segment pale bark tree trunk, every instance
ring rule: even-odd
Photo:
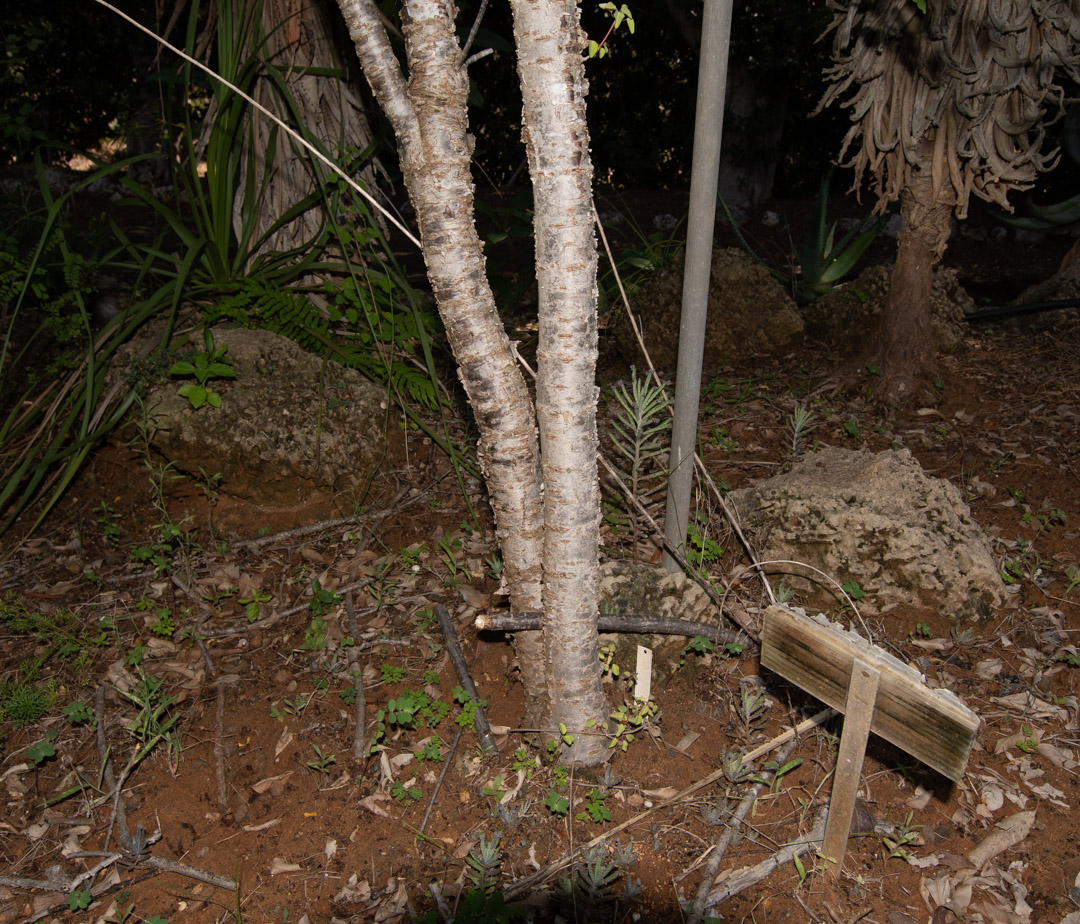
[[[575,0],[511,0],[523,105],[523,131],[533,185],[535,249],[539,299],[537,411],[540,432],[544,486],[544,645],[549,701],[553,715],[576,727],[571,759],[591,764],[601,759],[606,741],[595,735],[582,735],[584,721],[592,719],[598,731],[603,727],[604,700],[598,658],[598,552],[600,519],[596,421],[597,301],[597,255],[593,225],[592,174],[585,106],[586,85],[582,52],[586,45]]]
[[[573,2],[545,0],[515,6],[527,139],[534,184],[537,266],[541,295],[538,406],[536,413],[495,306],[473,217],[472,143],[467,124],[468,77],[456,38],[451,0],[403,0],[402,19],[409,75],[406,83],[388,42],[373,0],[339,0],[366,77],[396,133],[402,170],[418,220],[429,277],[480,433],[480,460],[488,484],[513,610],[545,610],[542,650],[538,633],[518,634],[518,649],[530,718],[565,724],[575,735],[568,759],[585,765],[603,758],[604,738],[586,733],[586,722],[602,723],[604,715],[596,632],[599,519],[599,492],[596,465],[596,252],[591,215],[591,173],[584,108],[583,43]],[[537,419],[544,448],[542,473]]]
[[[298,112],[289,110],[269,77],[260,77],[253,94],[257,101],[288,123],[298,120],[335,156],[340,156],[346,144],[363,150],[371,144],[372,134],[360,95],[345,77],[307,73],[310,68],[346,70],[334,40],[329,8],[319,0],[262,0],[260,27],[255,30],[250,52],[279,69]],[[253,135],[245,139],[245,157],[249,149],[255,160],[256,196],[266,182],[256,223],[254,240],[258,240],[290,208],[315,190],[311,157],[265,116],[253,110]],[[324,216],[317,206],[276,229],[259,250],[286,251],[310,243],[324,226]],[[359,176],[373,190],[377,170],[369,162]],[[243,190],[237,195],[236,222],[241,217]],[[271,135],[276,132],[276,143],[268,150]]]
[[[532,402],[498,312],[486,275],[481,242],[475,227],[470,163],[473,144],[467,130],[468,79],[455,35],[451,4],[440,0],[405,0],[403,24],[410,75],[406,83],[386,36],[373,0],[338,0],[366,76],[379,103],[394,128],[402,170],[417,217],[429,278],[480,434],[479,458],[489,489],[512,609],[541,610],[543,528],[539,448]],[[518,653],[530,719],[541,721],[546,694],[540,632],[518,636]]]

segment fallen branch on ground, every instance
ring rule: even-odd
[[[602,632],[675,635],[690,637],[702,636],[711,640],[717,645],[734,644],[753,647],[757,643],[743,633],[696,621],[632,614],[600,614],[598,618],[598,629]],[[542,612],[526,611],[517,613],[488,612],[477,614],[474,624],[478,630],[510,632],[534,630],[542,627]]]
[[[647,818],[676,804],[688,796],[724,777],[724,769],[719,769],[687,787],[668,799],[633,817],[572,850],[559,859],[508,886],[504,891],[505,899],[510,900],[519,896],[541,882],[570,865],[581,854],[613,836]],[[743,760],[748,762],[758,758],[837,715],[836,709],[827,708],[744,755]],[[824,821],[822,820],[822,838]]]
[[[497,752],[497,746],[489,724],[480,702],[480,698],[461,650],[456,631],[448,611],[442,604],[436,604],[435,609],[444,638],[446,650],[461,685],[475,704],[474,723],[481,748],[486,752]]]

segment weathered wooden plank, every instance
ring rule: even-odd
[[[823,841],[822,854],[835,862],[829,867],[833,875],[839,875],[852,822],[852,818],[881,675],[877,668],[856,657],[851,675],[844,711],[844,723],[833,783],[828,818]]]
[[[765,613],[760,663],[837,710],[845,709],[849,679],[857,658],[876,668],[880,674],[879,689],[870,729],[955,782],[962,776],[979,723],[979,717],[960,702],[952,691],[928,689],[921,674],[855,634],[823,619],[811,618],[784,607],[770,606]]]

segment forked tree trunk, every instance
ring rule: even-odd
[[[339,0],[367,80],[395,131],[402,170],[418,220],[429,278],[480,433],[479,459],[488,484],[513,610],[545,610],[543,658],[537,632],[517,636],[529,717],[566,725],[576,736],[568,758],[577,763],[596,763],[604,756],[603,738],[585,734],[586,722],[604,719],[596,629],[599,502],[596,462],[596,253],[591,220],[591,170],[585,126],[581,40],[575,4],[566,0],[538,0],[514,6],[536,206],[536,246],[541,297],[538,399],[544,454],[542,477],[536,415],[494,302],[474,221],[466,99],[469,85],[449,0],[403,0],[402,21],[409,75],[407,84],[386,37],[374,0]]]
[[[466,104],[468,82],[449,4],[435,0],[405,0],[402,15],[410,77],[406,84],[373,0],[339,0],[366,78],[395,131],[401,167],[417,217],[428,275],[480,436],[478,455],[489,489],[512,609],[535,610],[542,608],[542,518],[539,450],[532,402],[498,312],[486,275],[481,241],[475,228],[470,163],[473,143],[468,133]],[[526,633],[518,640],[518,653],[530,716],[538,717],[546,695],[540,633]]]
[[[569,726],[576,736],[568,756],[573,761],[591,765],[602,759],[607,743],[597,735],[605,718],[598,653],[598,557],[600,517],[596,422],[597,300],[597,254],[593,222],[592,173],[585,105],[584,39],[575,0],[511,0],[523,106],[523,131],[533,186],[535,247],[539,311],[537,406],[544,484],[544,655],[551,715]],[[595,732],[586,736],[584,724],[592,720]]]
[[[900,197],[902,229],[898,239],[897,259],[892,271],[886,303],[881,314],[877,333],[868,355],[868,363],[886,371],[883,399],[893,402],[908,400],[919,392],[928,397],[933,394],[932,382],[937,372],[936,349],[931,330],[932,266],[940,260],[945,250],[955,200],[948,185],[942,183],[936,191],[930,169],[933,141],[932,137],[921,143],[925,150]]]

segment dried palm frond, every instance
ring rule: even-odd
[[[931,175],[936,201],[954,201],[957,217],[965,218],[971,193],[1011,211],[1006,195],[1010,190],[1031,188],[1038,173],[1051,169],[1058,162],[1058,149],[1043,153],[1045,127],[1063,115],[1064,94],[1058,76],[1080,77],[1080,4],[1066,0],[929,0],[926,14],[920,13],[913,0],[858,0],[829,3],[836,12],[832,25],[834,65],[825,72],[830,84],[817,110],[835,102],[851,110],[852,125],[844,138],[839,162],[855,169],[855,190],[869,176],[880,213],[908,187],[913,169],[925,169],[924,152],[932,145]]]

